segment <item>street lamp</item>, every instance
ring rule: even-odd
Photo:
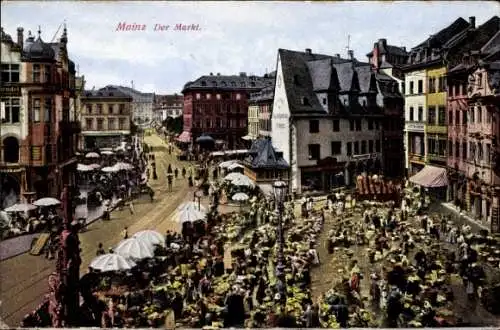
[[[285,272],[284,249],[284,235],[283,230],[282,219],[284,211],[284,204],[287,188],[287,184],[282,181],[275,181],[273,185],[275,201],[278,213],[277,244],[278,242],[278,264],[276,268],[276,276],[278,280],[277,288],[280,296],[280,302],[282,306],[282,313],[286,312],[285,311],[286,299],[286,281]]]

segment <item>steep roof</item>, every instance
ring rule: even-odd
[[[113,86],[106,86],[106,87],[96,90],[90,90],[84,91],[82,97],[87,98],[122,98],[127,99],[131,101],[132,97],[127,94],[124,93],[115,87]]]
[[[276,152],[274,148],[270,139],[261,138],[254,141],[250,149],[249,156],[245,160],[246,164],[253,168],[270,168],[285,169],[289,168],[289,166],[286,161],[285,161],[281,152]]]
[[[412,49],[425,47],[429,44],[431,48],[438,48],[443,46],[446,42],[459,33],[466,29],[470,26],[466,20],[460,17],[449,25],[435,34],[431,36],[421,43]]]
[[[493,53],[498,52],[498,51],[500,47],[500,31],[497,31],[497,33],[480,49],[481,53],[485,54],[489,54]]]
[[[240,75],[205,75],[200,77],[194,81],[185,84],[182,92],[185,93],[186,90],[193,89],[214,89],[225,90],[223,89],[232,90],[258,90],[270,85],[273,83],[274,78],[267,75],[265,77],[255,76],[254,75],[248,76],[244,73],[240,73]]]

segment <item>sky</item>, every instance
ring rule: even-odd
[[[85,76],[86,88],[99,88],[112,84],[134,87],[140,91],[161,94],[181,92],[184,84],[210,72],[226,75],[243,73],[260,75],[275,70],[278,48],[303,51],[309,47],[313,53],[338,54],[347,57],[347,46],[354,51],[354,55],[358,60],[367,61],[366,55],[378,39],[385,38],[390,45],[403,46],[410,49],[451,23],[460,16],[467,20],[471,16],[476,16],[476,26],[481,24],[500,11],[500,5],[495,2],[464,1],[438,2],[276,2],[134,2],[130,1],[90,2],[39,2],[1,1],[1,23],[4,30],[16,40],[16,27],[24,27],[25,39],[29,31],[36,35],[40,25],[42,41],[50,42],[56,34],[60,37],[62,29],[57,32],[65,20],[68,32],[70,58],[78,65],[79,73]],[[145,26],[145,30],[123,31],[118,28],[121,23]],[[175,31],[176,24],[195,25],[199,29],[187,31]],[[155,30],[155,24],[170,26],[163,31]]]

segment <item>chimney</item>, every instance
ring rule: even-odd
[[[387,40],[385,39],[379,39],[379,44],[383,46],[385,48],[387,44]]]
[[[354,58],[354,54],[353,50],[348,50],[348,55],[351,60],[355,59]]]
[[[23,33],[24,29],[22,27],[18,27],[17,30],[17,43],[21,48],[21,49],[23,48],[23,44],[24,38]]]
[[[469,20],[470,28],[475,29],[475,16],[471,16],[470,18],[469,16]]]
[[[239,76],[242,77],[246,77],[246,72],[240,72]]]
[[[340,54],[336,53],[338,54],[335,54],[335,56],[336,58],[340,58]]]
[[[306,48],[305,51],[307,55],[311,55],[312,54],[312,50],[310,48]]]

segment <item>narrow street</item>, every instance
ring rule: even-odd
[[[102,243],[105,249],[112,247],[122,239],[120,235],[122,230],[127,227],[130,236],[138,231],[146,229],[155,229],[162,233],[168,230],[178,230],[179,226],[171,218],[180,203],[192,199],[194,188],[189,188],[186,180],[181,177],[173,182],[173,192],[168,192],[165,174],[169,164],[174,168],[189,167],[189,162],[179,162],[174,154],[168,155],[166,145],[160,137],[153,135],[145,137],[145,143],[153,147],[156,157],[158,180],[151,180],[150,184],[155,191],[155,201],[151,202],[148,196],[144,195],[134,202],[135,214],[131,215],[128,207],[112,212],[110,221],[99,220],[88,226],[86,231],[80,234],[82,254],[81,274],[86,273],[89,263],[95,256],[98,243]],[[0,318],[11,327],[18,327],[25,314],[29,313],[41,302],[43,295],[47,293],[47,280],[55,265],[55,260],[48,260],[42,256],[34,256],[27,253],[0,262]]]

